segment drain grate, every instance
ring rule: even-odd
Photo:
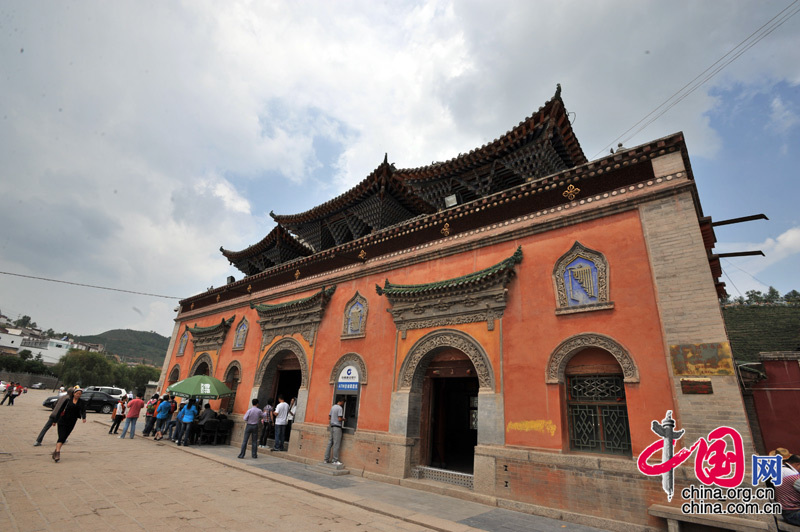
[[[473,485],[474,475],[470,474],[440,469],[424,466],[418,466],[411,470],[411,478],[420,479],[426,479],[450,484],[467,488],[473,490]]]

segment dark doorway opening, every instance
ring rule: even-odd
[[[431,467],[472,474],[474,466],[474,448],[477,443],[477,433],[478,411],[477,404],[479,385],[472,362],[462,353],[453,349],[436,355],[433,361],[429,364],[423,384],[423,404],[421,434],[421,463]]]

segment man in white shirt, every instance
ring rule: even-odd
[[[288,420],[289,406],[285,401],[283,395],[278,395],[278,404],[275,408],[273,415],[275,422],[275,441],[274,446],[270,451],[283,451],[283,448],[285,440],[285,433]]]

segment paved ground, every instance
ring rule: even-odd
[[[577,530],[583,532],[598,530],[347,475],[336,478],[309,470],[306,466],[264,452],[256,459],[237,460],[238,449],[230,447],[180,447],[139,437],[122,440],[107,433],[110,416],[90,412],[87,424],[78,423],[57,464],[50,459],[57,437],[56,429],[50,429],[41,447],[31,446],[50,412],[40,405],[51,392],[32,390],[18,399],[14,407],[0,406],[0,531],[111,530],[145,530],[177,532],[202,529],[245,531],[273,528],[300,531],[416,531],[420,530],[465,531],[484,530],[510,532]]]

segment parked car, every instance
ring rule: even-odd
[[[119,400],[121,397],[127,393],[125,389],[120,388],[113,386],[89,386],[84,390],[87,392],[92,391],[103,392]]]
[[[42,389],[44,386],[44,384],[40,382],[39,383],[35,383],[31,385],[31,389]]]
[[[5,392],[6,388],[7,388],[8,384],[6,381],[0,381],[0,392]]]
[[[109,414],[112,412],[118,401],[119,400],[104,392],[94,391],[84,391],[82,395],[81,400],[86,402],[86,409]],[[53,409],[59,397],[60,396],[50,396],[41,404],[45,407]]]

